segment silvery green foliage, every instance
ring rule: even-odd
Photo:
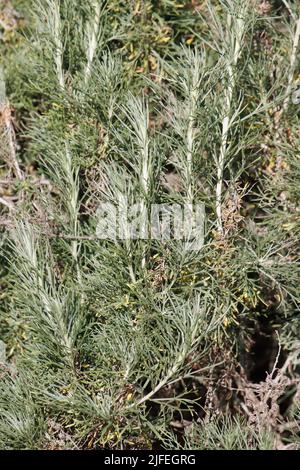
[[[5,362],[0,390],[0,447],[7,449],[44,448],[50,445],[67,448],[131,447],[149,447],[155,438],[166,448],[187,448],[265,449],[274,447],[275,433],[249,427],[244,403],[237,393],[233,373],[248,354],[251,334],[258,316],[272,316],[282,326],[289,315],[293,317],[292,328],[284,327],[281,339],[289,350],[296,349],[299,297],[299,258],[297,253],[299,189],[297,164],[294,148],[300,137],[290,143],[282,137],[283,127],[273,125],[269,114],[278,106],[295,127],[298,119],[287,99],[296,65],[294,55],[298,32],[296,12],[290,15],[290,58],[284,58],[279,46],[273,58],[255,45],[256,33],[262,23],[266,29],[273,27],[272,18],[259,17],[250,0],[207,2],[207,9],[196,17],[202,29],[195,45],[172,43],[164,53],[150,50],[156,65],[154,73],[132,74],[124,57],[131,23],[137,14],[125,15],[122,2],[115,1],[122,13],[116,30],[114,2],[51,0],[34,2],[30,38],[29,70],[24,71],[31,95],[39,103],[26,122],[26,144],[15,162],[27,171],[28,160],[45,184],[31,186],[30,173],[22,186],[21,200],[10,214],[12,222],[6,243],[10,299],[2,317],[23,332],[13,340],[7,332],[8,344],[0,366]],[[140,212],[149,215],[152,204],[205,204],[206,216],[203,248],[189,251],[183,241],[121,238],[103,239],[99,230],[99,206],[104,202],[124,207],[140,202]],[[292,172],[273,181],[262,155],[264,149],[278,158],[285,152]],[[228,417],[230,407],[219,395],[229,390],[232,408],[245,415],[245,420]],[[288,72],[277,79],[277,64],[285,61]],[[212,420],[216,400],[220,402],[219,419]],[[209,403],[208,392],[214,380],[213,399]],[[281,195],[288,180],[288,196]],[[285,222],[290,230],[278,230]],[[178,441],[178,425],[184,438]]]

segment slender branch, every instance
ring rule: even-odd
[[[11,112],[8,102],[0,111],[1,116],[1,120],[3,120],[3,126],[5,130],[5,134],[8,141],[9,159],[14,170],[16,176],[20,181],[24,181],[25,178],[21,170],[17,159],[16,150],[16,137],[12,123]]]
[[[292,88],[294,77],[295,66],[300,37],[300,17],[299,17],[296,23],[296,25],[293,42],[292,50],[290,60],[289,75],[288,80],[288,84],[282,110],[283,110],[284,113],[287,109],[289,104]]]
[[[61,26],[60,11],[60,7],[59,0],[56,0],[53,4],[53,29],[54,27],[53,33],[55,45],[54,56],[55,63],[57,76],[60,87],[63,89],[65,88],[65,81],[63,67],[63,45],[61,39]]]
[[[188,120],[188,126],[186,138],[187,152],[186,183],[187,181],[187,202],[192,205],[194,197],[194,192],[192,179],[193,165],[193,156],[195,133],[195,119],[199,94],[199,72],[197,69],[193,75],[193,79],[192,88],[190,96],[190,112]]]
[[[76,171],[73,166],[72,157],[69,141],[66,139],[65,146],[65,157],[62,162],[62,165],[64,165],[70,190],[70,197],[68,203],[69,214],[72,222],[72,231],[74,231],[75,237],[78,237],[78,205],[79,191],[77,181],[77,176]],[[53,4],[52,17],[53,22],[54,50],[54,57],[55,61],[57,78],[60,86],[64,91],[66,89],[63,65],[63,45],[61,37],[62,36],[60,10],[60,0],[55,0]],[[81,279],[80,271],[78,265],[79,243],[77,238],[73,238],[71,245],[71,249],[72,255],[77,267],[78,281]]]
[[[173,366],[162,380],[158,383],[156,387],[146,395],[139,400],[135,405],[139,406],[144,403],[150,399],[160,390],[164,387],[177,372],[182,365],[182,364],[186,357],[188,350],[186,346],[185,346],[179,355],[177,360]]]
[[[1,197],[0,198],[0,204],[1,204],[9,208],[10,209],[14,209],[14,204],[11,202]]]
[[[14,169],[15,174],[17,178],[21,181],[25,179],[18,162],[16,152],[16,139],[14,130],[12,122],[11,109],[9,105],[8,101],[6,97],[6,90],[4,77],[4,73],[2,67],[0,67],[0,126],[4,128],[3,137],[6,137],[8,142],[9,158],[11,165]]]
[[[147,203],[146,199],[149,191],[150,169],[149,147],[148,130],[148,124],[149,126],[148,117],[148,109],[149,108],[145,107],[144,121],[143,125],[141,128],[141,141],[142,145],[141,149],[142,159],[142,166],[141,183],[143,190],[144,194],[142,198],[141,205],[141,211],[143,222],[147,223]],[[142,260],[142,268],[144,268],[146,264],[146,254],[144,253]],[[147,227],[144,227],[145,231],[147,231]]]
[[[292,10],[290,5],[287,0],[282,0],[284,4],[288,10],[292,18],[295,18]]]
[[[99,237],[95,236],[84,236],[72,235],[57,233],[59,234],[50,234],[46,232],[44,232],[43,235],[45,235],[50,238],[57,238],[66,240],[77,241],[99,241],[104,240]]]
[[[280,136],[280,121],[283,114],[287,111],[289,104],[292,91],[296,61],[297,53],[299,45],[300,35],[300,16],[296,23],[295,32],[294,32],[292,49],[290,58],[290,62],[288,78],[288,82],[285,96],[282,107],[278,113],[275,124],[275,131],[274,140],[277,144]],[[294,20],[296,18],[287,2],[285,4]],[[280,166],[281,156],[277,156],[277,168]]]
[[[199,317],[191,326],[191,330],[186,337],[185,333],[181,330],[182,346],[181,351],[178,352],[178,356],[174,361],[173,365],[165,375],[159,382],[156,387],[147,394],[140,399],[137,403],[130,405],[130,407],[135,406],[139,406],[149,400],[160,390],[169,383],[172,378],[180,369],[184,363],[188,353],[194,346],[197,340],[198,323]]]
[[[87,62],[84,75],[85,85],[88,81],[91,73],[92,64],[95,54],[97,47],[97,41],[99,32],[101,15],[101,3],[99,0],[94,2],[94,17],[89,27],[88,36],[88,41],[86,53],[87,57]]]
[[[223,235],[222,214],[222,194],[223,178],[226,156],[227,152],[228,134],[232,123],[230,118],[231,114],[232,103],[233,95],[236,83],[235,74],[235,69],[241,52],[242,44],[242,40],[245,28],[245,22],[243,18],[236,18],[236,30],[232,33],[235,35],[234,42],[233,57],[227,62],[227,70],[228,84],[224,94],[224,107],[225,115],[222,122],[222,127],[221,144],[219,156],[217,163],[217,174],[216,197],[217,228],[219,233]],[[230,14],[228,16],[228,29],[232,28],[232,18]]]

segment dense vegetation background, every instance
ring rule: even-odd
[[[298,93],[300,12],[297,1],[231,0],[184,1],[58,0],[0,0],[0,20],[0,160],[1,299],[0,318],[0,445],[1,449],[181,449],[300,449],[299,325],[300,138]],[[121,194],[133,202],[142,198],[146,209],[153,203],[205,203],[206,217],[204,247],[188,252],[180,241],[126,240],[107,241],[97,239],[97,209],[102,200],[117,203]]]

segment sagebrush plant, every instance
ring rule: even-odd
[[[296,3],[288,1],[223,0],[168,2],[102,0],[2,0],[0,18],[1,50],[0,87],[1,172],[0,183],[1,226],[0,401],[0,446],[4,449],[266,449],[299,448],[299,227],[299,113],[297,101],[300,12]],[[192,251],[181,240],[135,239],[103,239],[99,233],[99,207],[106,202],[123,209],[139,201],[141,214],[149,214],[153,204],[202,204],[205,208],[204,246]]]

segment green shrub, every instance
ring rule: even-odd
[[[203,2],[42,0],[5,2],[1,15],[1,51],[4,69],[0,71],[1,131],[1,292],[0,330],[3,353],[0,357],[0,447],[4,449],[152,448],[157,442],[162,448],[213,449],[272,449],[298,445],[297,408],[297,361],[299,349],[299,181],[297,80],[300,13],[294,4],[286,1],[279,7],[270,2],[229,0]],[[104,239],[99,232],[99,206],[110,203],[108,216],[113,220],[112,206],[124,210],[138,201],[140,213],[149,215],[155,204],[205,206],[204,244],[193,250],[181,239],[126,238]]]

